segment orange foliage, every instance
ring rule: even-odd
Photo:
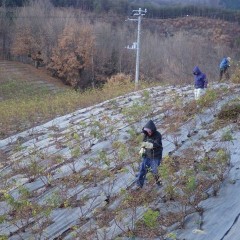
[[[93,51],[94,42],[94,38],[92,30],[90,26],[85,26],[80,28],[76,25],[66,25],[62,35],[59,38],[57,47],[53,51],[52,58],[51,56],[51,61],[48,67],[51,71],[53,71],[56,76],[63,80],[68,84],[75,87],[81,80],[81,73],[87,68],[91,67],[91,62]]]
[[[25,56],[32,55],[36,55],[40,48],[40,46],[37,40],[35,39],[34,38],[31,32],[31,29],[26,27],[22,27],[18,29],[15,36],[11,50],[12,54],[15,55]]]
[[[130,83],[131,81],[131,76],[129,75],[127,75],[123,73],[119,73],[115,75],[114,75],[107,79],[108,84],[111,85],[126,85]]]

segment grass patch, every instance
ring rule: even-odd
[[[24,97],[24,98],[28,96],[41,96],[46,94],[50,94],[50,92],[52,92],[46,85],[42,85],[35,83],[37,82],[32,82],[22,81],[11,79],[11,80],[3,82],[0,85],[0,95],[3,100],[12,99],[20,99]]]
[[[221,109],[217,115],[217,117],[214,122],[213,129],[211,130],[216,131],[219,129],[223,128],[231,123],[236,123],[239,121],[240,115],[240,99],[238,98],[236,98],[236,99],[229,102],[221,107]],[[226,135],[222,140],[225,141],[226,139]]]
[[[237,68],[231,77],[231,81],[236,84],[240,84],[240,68]]]
[[[1,89],[7,99],[0,102],[0,139],[43,123],[56,117],[75,111],[75,110],[90,106],[115,97],[134,91],[134,84],[131,82],[126,82],[123,84],[116,84],[108,83],[101,89],[92,89],[81,93],[73,90],[64,90],[61,92],[51,93],[46,90],[39,90],[37,94],[30,87],[25,89],[26,84],[22,86],[23,91],[18,94],[16,92],[16,88],[20,88],[19,85],[13,82],[5,85]],[[142,83],[141,88],[151,87],[148,85],[150,84]]]
[[[232,120],[236,120],[240,115],[240,102],[238,99],[238,102],[232,102],[227,104],[223,106],[221,110],[218,114],[218,119],[225,120],[225,121]]]

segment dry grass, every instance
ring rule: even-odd
[[[229,121],[233,120],[237,120],[240,114],[240,102],[237,98],[236,101],[231,103],[229,103],[223,106],[221,110],[218,114],[218,119],[226,121],[229,123]]]
[[[19,99],[24,98],[28,96],[41,96],[50,93],[51,91],[48,87],[43,85],[41,86],[37,85],[35,82],[31,82],[20,79],[10,78],[12,79],[10,79],[6,81],[0,81],[0,94],[1,98],[0,100]]]
[[[0,139],[15,133],[40,124],[59,116],[75,111],[75,110],[90,106],[115,97],[134,91],[134,84],[127,80],[126,82],[118,84],[110,82],[100,89],[91,89],[84,92],[77,92],[73,90],[64,90],[60,92],[53,93],[45,89],[38,89],[37,94],[34,94],[34,88],[30,85],[22,85],[21,91],[17,91],[17,87],[19,90],[19,84],[5,84],[5,86],[0,89],[4,95],[4,100],[0,102]],[[140,88],[147,88],[148,84],[143,83]]]
[[[237,68],[231,77],[231,81],[236,84],[240,84],[240,68]]]

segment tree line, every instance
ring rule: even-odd
[[[136,24],[130,21],[126,22],[124,17],[107,14],[96,14],[71,8],[57,8],[48,0],[29,1],[29,5],[11,11],[7,8],[1,8],[0,28],[0,56],[6,59],[15,60],[27,63],[34,63],[37,67],[42,66],[48,69],[52,74],[60,79],[65,83],[77,88],[83,88],[103,84],[107,79],[116,74],[123,73],[133,77],[135,73],[135,51],[125,48],[136,41]],[[209,78],[214,79],[218,73],[217,62],[223,55],[227,54],[232,56],[238,53],[235,46],[223,46],[207,41],[202,31],[197,34],[189,34],[188,29],[175,32],[170,32],[168,28],[154,20],[154,24],[146,19],[143,22],[141,38],[142,40],[141,49],[140,76],[146,80],[177,83],[188,82],[192,80],[192,72],[193,63],[204,66]],[[180,26],[177,19],[174,23],[177,30]],[[222,30],[216,29],[217,33]]]
[[[240,1],[238,0],[220,0],[220,4],[227,8],[232,9],[240,9]]]
[[[67,7],[78,8],[84,10],[100,13],[113,12],[118,14],[122,14],[126,15],[130,14],[132,10],[140,7],[149,9],[150,14],[146,17],[161,18],[167,18],[180,17],[185,15],[189,15],[211,17],[225,19],[223,20],[239,21],[240,17],[240,12],[235,10],[240,8],[240,4],[239,0],[221,0],[220,5],[226,8],[215,8],[209,7],[202,5],[192,5],[186,6],[182,5],[162,6],[154,4],[141,2],[142,3],[136,3],[136,1],[122,0],[50,0],[53,6],[58,7]],[[30,0],[0,0],[0,6],[13,7],[22,7],[32,1]]]

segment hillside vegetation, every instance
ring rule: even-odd
[[[35,69],[34,67],[14,62],[0,61],[0,72],[1,70],[0,82],[0,139],[3,139],[14,134],[45,122],[58,116],[75,111],[77,109],[87,107],[103,101],[129,92],[134,91],[134,85],[130,80],[129,76],[122,75],[120,74],[113,78],[109,79],[107,84],[102,89],[89,89],[84,92],[74,91],[59,82],[55,79],[50,77],[44,70]],[[145,87],[147,83],[141,82],[141,88]]]
[[[2,13],[6,18],[0,18],[2,22],[1,27],[3,33],[1,42],[3,57],[32,64],[38,67],[46,68],[55,77],[66,84],[78,89],[83,89],[101,86],[106,83],[107,78],[119,73],[123,73],[134,78],[135,60],[135,52],[127,49],[126,47],[136,41],[136,24],[131,21],[125,21],[127,16],[112,14],[99,14],[67,8],[56,8],[48,0],[31,2],[28,6],[17,8],[13,15],[3,8]],[[192,79],[191,70],[196,64],[207,74],[209,79],[214,80],[218,78],[218,66],[222,57],[226,55],[231,56],[233,60],[232,68],[237,64],[239,51],[238,23],[200,17],[188,16],[184,15],[184,17],[164,20],[144,18],[142,22],[140,74],[141,78],[148,82],[189,83]]]
[[[112,11],[120,13],[126,14],[129,9],[140,7],[149,7],[152,9],[158,9],[167,6],[169,10],[172,6],[177,7],[180,9],[185,6],[193,6],[196,8],[206,7],[217,8],[221,11],[224,12],[222,8],[233,9],[240,9],[239,0],[230,0],[232,1],[226,0],[169,0],[171,1],[165,0],[77,0],[73,1],[63,0],[51,0],[52,4],[57,7],[69,7],[80,8],[86,10],[100,12],[107,12]],[[0,0],[0,6],[4,5],[8,7],[21,7],[29,3],[31,0]]]
[[[235,194],[238,190],[238,171],[228,179],[227,173],[238,166],[239,146],[240,137],[239,132],[240,103],[239,98],[240,89],[238,85],[222,83],[223,84],[210,84],[209,89],[205,96],[196,103],[193,99],[192,86],[178,87],[171,86],[150,88],[103,102],[57,118],[45,124],[27,130],[0,141],[1,165],[0,226],[2,239],[70,239],[113,239],[125,237],[189,239],[185,237],[181,238],[184,226],[188,226],[192,215],[196,216],[191,222],[196,233],[203,233],[201,240],[207,237],[216,236],[216,227],[212,233],[209,223],[204,221],[209,215],[215,216],[202,202],[222,199],[221,188],[222,182],[233,187],[236,182]],[[163,136],[164,158],[159,170],[164,187],[156,188],[154,179],[148,174],[146,186],[139,192],[134,189],[135,176],[139,166],[139,148],[142,138],[140,132],[143,125],[149,119],[153,119]],[[232,236],[237,236],[238,232],[226,225],[219,216],[218,222],[222,230],[217,233],[218,239],[230,232]],[[233,225],[238,212],[228,210]],[[228,209],[232,201],[226,201],[225,204]]]
[[[30,66],[27,70],[19,75],[20,69],[1,67],[1,82],[4,81],[0,88],[1,94],[1,124],[0,134],[2,138],[17,132],[39,124],[54,117],[73,111],[79,107],[85,107],[98,102],[133,90],[133,84],[129,82],[129,86],[123,92],[121,88],[113,93],[111,84],[105,86],[104,91],[101,90],[102,86],[107,83],[110,78],[115,78],[119,72],[126,74],[128,79],[133,80],[135,72],[135,53],[124,48],[136,40],[136,25],[131,22],[126,22],[124,17],[113,15],[98,15],[75,10],[54,8],[49,1],[36,1],[29,6],[18,8],[13,19],[7,9],[2,8],[2,13],[6,14],[6,18],[0,18],[1,23],[3,53],[8,58],[34,65],[36,69]],[[181,18],[167,19],[143,19],[142,23],[140,77],[140,82],[160,84],[181,84],[192,83],[192,69],[196,64],[206,73],[210,82],[218,80],[218,67],[220,59],[225,55],[232,56],[231,70],[232,74],[237,66],[240,42],[239,37],[240,28],[239,24],[220,20],[201,17],[186,16]],[[32,73],[39,74],[48,70],[54,76],[55,80],[49,76],[44,76],[47,81],[54,82],[59,81],[62,90],[54,93],[43,85],[37,86],[31,77]],[[63,89],[62,82],[82,91],[87,89],[85,95]],[[122,81],[120,76],[118,81]]]
[[[219,8],[219,7],[223,8],[234,9],[240,9],[240,4],[238,0],[230,0],[232,1],[226,0],[169,0],[171,1],[165,0],[142,0],[138,1],[134,0],[129,0],[129,2],[131,2],[141,4],[149,4],[157,6],[161,6],[177,5],[183,6],[188,5],[186,6],[192,5],[196,6],[194,7],[205,6]]]

